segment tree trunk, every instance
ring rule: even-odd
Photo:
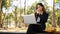
[[[15,15],[15,29],[17,26],[17,6],[15,9],[15,13],[14,11]]]
[[[55,1],[53,0],[53,8],[52,19],[52,26],[54,29],[55,32],[56,30],[56,20],[55,15],[56,17],[55,12],[55,8],[54,4],[55,6]]]
[[[26,0],[25,0],[24,5],[24,14],[26,14]]]
[[[0,0],[0,28],[2,28],[2,9],[1,8],[2,0]]]

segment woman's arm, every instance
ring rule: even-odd
[[[41,24],[46,23],[49,15],[50,14],[46,13],[41,16],[40,17],[40,22],[39,23]],[[36,12],[35,15],[35,16],[37,22],[38,15]]]
[[[48,13],[45,14],[41,16],[40,17],[40,23],[42,24],[47,22],[48,17]]]

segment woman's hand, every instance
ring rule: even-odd
[[[37,12],[41,11],[39,10],[41,9],[37,9]]]

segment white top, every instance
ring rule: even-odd
[[[41,21],[40,20],[40,17],[38,15],[37,22]],[[38,13],[37,9],[36,12]]]
[[[37,22],[40,22],[40,17],[38,17],[37,20]]]

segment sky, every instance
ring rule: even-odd
[[[25,0],[13,0],[13,2],[11,2],[11,6],[6,10],[5,8],[2,9],[4,13],[9,13],[13,11],[14,11],[15,6],[17,6],[19,8],[21,7],[19,6],[24,7],[24,4]],[[36,1],[38,2],[39,0],[26,0],[26,6],[30,6]],[[53,0],[47,0],[45,1],[49,4],[47,5],[53,7]]]

